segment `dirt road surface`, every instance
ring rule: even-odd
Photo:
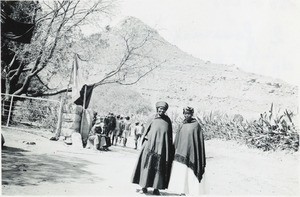
[[[2,133],[5,138],[5,146],[2,150],[2,195],[79,195],[84,196],[90,195],[97,196],[143,196],[146,194],[140,194],[135,191],[140,187],[131,183],[131,178],[139,151],[133,149],[133,137],[129,138],[128,147],[116,146],[112,146],[108,152],[96,151],[85,149],[77,149],[71,146],[65,145],[63,141],[50,141],[49,138],[27,132],[2,128]],[[205,176],[205,191],[207,195],[220,196],[236,195],[283,196],[300,196],[299,173],[299,153],[293,154],[287,154],[283,152],[265,152],[255,149],[250,149],[245,146],[230,141],[214,140],[206,141],[207,164]],[[167,190],[163,190],[160,195],[169,196],[177,196],[178,194]],[[35,142],[35,144],[27,144],[27,142]]]

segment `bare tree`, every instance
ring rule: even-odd
[[[30,96],[47,96],[56,95],[68,91],[72,91],[72,89],[67,87],[60,89],[49,87],[49,82],[53,80],[58,73],[62,72],[68,75],[71,71],[69,66],[61,66],[70,63],[70,59],[73,59],[72,47],[82,36],[78,27],[86,22],[89,16],[100,14],[109,15],[114,2],[110,0],[106,1],[101,0],[96,2],[89,3],[78,1],[66,1],[42,2],[35,7],[33,17],[36,24],[36,30],[31,44],[20,46],[16,44],[11,44],[10,48],[14,53],[2,70],[2,78],[5,79],[5,93],[18,95],[22,94],[26,94]],[[165,62],[159,61],[152,57],[151,52],[156,41],[154,36],[155,32],[150,29],[144,29],[142,34],[135,29],[128,29],[124,31],[115,32],[121,40],[119,44],[123,46],[121,53],[114,55],[120,57],[118,61],[106,69],[99,75],[100,79],[93,83],[96,87],[103,84],[116,83],[124,85],[131,85],[137,82],[156,68]],[[111,28],[106,28],[107,31],[111,31]],[[130,26],[134,27],[135,23]]]
[[[166,61],[157,61],[151,54],[152,48],[148,49],[147,47],[149,43],[153,43],[154,39],[153,34],[154,32],[150,30],[146,30],[146,35],[139,39],[136,39],[136,32],[125,33],[124,35],[121,35],[125,48],[124,53],[118,65],[112,70],[105,75],[99,82],[95,83],[96,86],[111,83],[115,83],[123,85],[132,85],[136,83],[141,79],[158,67]]]
[[[64,56],[74,40],[74,36],[78,31],[78,27],[84,23],[91,14],[102,14],[109,15],[112,7],[113,7],[113,1],[103,1],[105,0],[94,1],[91,3],[78,0],[72,1],[62,0],[64,1],[46,1],[36,4],[35,12],[33,16],[36,27],[35,33],[31,44],[27,44],[20,45],[13,42],[9,43],[9,50],[13,52],[13,55],[9,61],[2,63],[2,76],[5,80],[5,93],[18,95],[22,94],[35,95],[39,95],[43,92],[50,89],[47,85],[47,81],[43,81],[39,76],[40,72],[52,67],[60,67],[59,61],[63,61],[65,57]],[[35,88],[31,86],[34,80],[40,82],[38,87]],[[51,79],[51,73],[49,77]],[[21,10],[16,11],[21,12]]]
[[[109,34],[114,34],[113,40],[118,42],[116,47],[111,46],[111,50],[106,54],[102,53],[97,46],[91,47],[91,45],[98,45],[94,43],[100,41],[98,37],[95,36],[88,40],[83,41],[87,45],[81,45],[77,48],[85,48],[82,52],[85,56],[90,67],[86,67],[87,77],[85,78],[91,78],[93,75],[97,77],[97,80],[90,80],[89,85],[94,85],[94,87],[106,84],[132,85],[141,80],[141,79],[166,62],[165,60],[158,60],[152,52],[160,41],[156,38],[157,33],[153,30],[149,28],[135,29],[130,28],[136,26],[136,21],[132,20],[130,26],[113,32],[109,32]],[[94,57],[90,56],[97,56],[97,52],[102,56],[116,56],[115,60],[110,64],[106,62],[95,63]],[[47,91],[42,95],[49,96],[72,90],[72,87],[68,88],[64,88],[56,91]],[[101,64],[100,68],[97,70],[97,64]]]

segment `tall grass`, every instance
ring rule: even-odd
[[[234,117],[230,117],[225,114],[215,113],[211,112],[210,114],[201,116],[203,117],[197,116],[197,118],[202,127],[204,131],[205,139],[219,138],[229,140],[235,140],[244,143],[250,147],[253,147],[261,149],[265,151],[274,150],[280,150],[299,151],[299,133],[293,121],[293,113],[286,110],[281,114],[274,114],[273,109],[273,105],[272,103],[270,111],[262,113],[257,120],[248,121],[244,119],[242,115],[235,115]]]

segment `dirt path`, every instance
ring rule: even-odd
[[[137,158],[138,152],[132,148],[134,143],[130,137],[128,147],[113,146],[109,152],[104,152],[81,149],[75,149],[71,146],[67,146],[61,141],[55,142],[43,137],[35,135],[22,131],[1,129],[6,141],[5,146],[2,151],[2,195],[114,195],[123,196],[142,195],[135,192],[139,187],[130,183],[132,172]],[[299,153],[295,154],[286,154],[282,152],[272,153],[267,153],[245,147],[232,142],[227,142],[219,140],[206,141],[207,161],[205,188],[208,195],[277,195],[285,196],[290,195],[300,195],[299,184]],[[161,192],[162,195],[177,195],[171,191],[166,190]],[[25,142],[35,142],[37,145],[29,145]]]

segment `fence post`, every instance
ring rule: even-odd
[[[55,136],[57,140],[60,136],[62,123],[63,105],[64,101],[63,97],[62,96],[61,98],[59,111],[58,120],[56,131],[56,132]]]
[[[7,126],[8,128],[10,119],[12,106],[13,101],[13,97],[14,97],[12,94],[11,99],[9,111],[7,122],[6,126]]]

